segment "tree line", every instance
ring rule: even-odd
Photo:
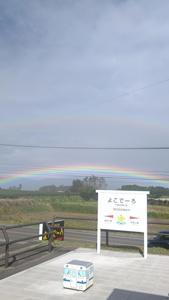
[[[7,189],[0,188],[0,198],[17,198],[23,196],[37,196],[63,194],[70,195],[77,194],[81,196],[83,200],[97,199],[96,189],[107,189],[107,184],[104,177],[92,176],[88,176],[82,179],[73,179],[71,186],[65,186],[63,185],[57,186],[53,184],[51,185],[46,185],[41,187],[35,191],[29,191],[23,190],[22,185],[10,187]],[[150,193],[148,196],[149,199],[154,199],[165,198],[165,197],[169,199],[169,188],[158,186],[150,186],[130,185],[124,185],[118,190],[139,191],[149,191]]]
[[[169,188],[167,188],[159,186],[148,186],[132,185],[124,185],[120,188],[123,190],[140,191],[149,191],[150,193],[149,198],[160,198],[164,197],[169,198]]]

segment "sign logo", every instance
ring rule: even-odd
[[[126,224],[126,219],[124,215],[119,215],[117,218],[117,224],[124,225],[122,224]]]

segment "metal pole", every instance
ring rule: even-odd
[[[49,232],[49,236],[48,247],[50,253],[52,250],[52,234],[53,233]]]
[[[109,232],[110,231],[106,230],[106,246],[109,246]]]
[[[7,268],[9,264],[9,239],[6,229],[5,225],[2,229],[3,234],[5,239],[5,268]]]
[[[46,221],[45,223],[44,221],[46,228],[48,228],[48,249],[50,253],[52,251],[52,247],[53,233],[51,230],[51,229]]]
[[[98,225],[97,232],[97,254],[100,254],[101,242],[101,231]]]
[[[147,235],[148,237],[147,230],[148,232],[147,219],[147,194],[146,197],[146,201],[145,199],[146,203],[145,216],[145,221],[144,236],[144,257],[146,260],[147,256],[147,251],[148,253],[147,248],[147,244],[148,240]]]
[[[146,260],[147,256],[147,228],[144,233],[144,257]]]

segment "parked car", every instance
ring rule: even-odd
[[[150,247],[154,247],[152,246],[167,248],[169,249],[169,231],[160,231],[154,238],[148,241],[148,246]]]

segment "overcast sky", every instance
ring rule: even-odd
[[[0,143],[7,144],[41,145],[52,146],[124,147],[169,146],[169,4],[169,0],[139,0],[104,0],[0,0]],[[7,176],[16,172],[26,172],[34,168],[82,165],[114,166],[156,174],[169,173],[169,151],[96,151],[13,148],[0,146],[0,177]]]

